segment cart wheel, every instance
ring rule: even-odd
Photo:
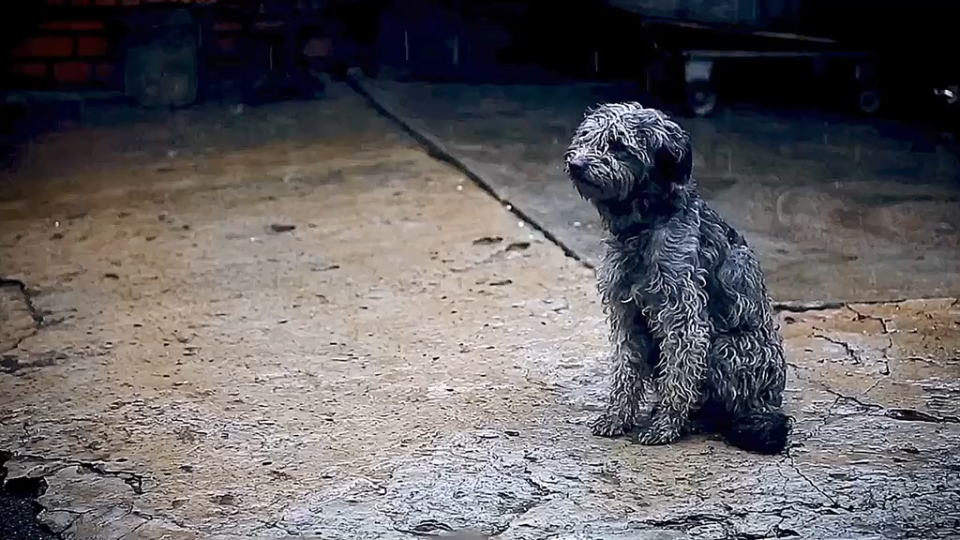
[[[704,117],[713,113],[716,107],[717,99],[715,90],[710,82],[706,81],[695,81],[687,84],[686,91],[686,95],[687,99],[686,104],[688,111],[692,114],[699,117]]]
[[[872,89],[864,89],[859,92],[858,97],[857,106],[859,111],[865,114],[870,115],[877,113],[880,108],[882,103],[879,91]]]

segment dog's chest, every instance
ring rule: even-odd
[[[608,241],[603,264],[600,270],[600,276],[601,288],[609,301],[624,304],[631,304],[640,309],[644,308],[643,292],[646,288],[650,279],[648,270],[650,262],[645,251],[650,239],[646,236],[641,236],[626,242],[615,240]]]
[[[601,287],[608,302],[620,304],[629,304],[639,316],[645,316],[662,307],[669,300],[666,296],[670,288],[664,286],[664,280],[677,279],[663,273],[664,266],[681,264],[692,265],[696,274],[704,281],[708,281],[711,277],[705,267],[707,263],[715,265],[716,261],[703,261],[699,253],[691,254],[691,259],[677,261],[675,252],[666,250],[662,253],[651,247],[656,245],[655,239],[652,233],[640,234],[626,241],[618,239],[608,240],[603,264],[600,270]]]

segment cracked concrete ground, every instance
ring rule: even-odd
[[[760,457],[735,451],[715,439],[699,437],[656,448],[591,437],[585,424],[601,406],[605,383],[605,328],[591,272],[455,171],[433,160],[346,88],[335,87],[327,101],[275,105],[243,113],[214,105],[169,116],[112,108],[93,111],[89,126],[49,137],[32,148],[25,171],[2,187],[0,213],[0,450],[8,450],[6,487],[36,487],[42,522],[61,538],[174,540],[260,538],[401,539],[468,531],[502,540],[848,538],[960,538],[960,302],[947,298],[781,313],[791,367],[786,408],[798,421],[789,456]]]

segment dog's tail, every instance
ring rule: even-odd
[[[782,453],[786,448],[792,424],[790,417],[778,410],[760,410],[746,412],[729,419],[720,426],[720,433],[726,440],[731,445],[746,451],[762,454],[773,455]]]

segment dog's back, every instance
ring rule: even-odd
[[[742,234],[726,222],[723,217],[704,201],[700,200],[700,265],[707,275],[708,296],[713,323],[717,331],[730,331],[736,329],[755,329],[773,324],[772,310],[763,273],[756,255]],[[732,310],[747,308],[747,313],[731,313]]]

